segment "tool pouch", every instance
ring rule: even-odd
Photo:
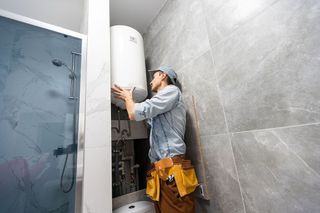
[[[152,169],[148,171],[147,175],[146,192],[147,196],[151,199],[155,201],[159,201],[160,193],[160,182],[158,172],[154,169]]]
[[[199,184],[196,175],[194,167],[191,165],[191,161],[187,160],[183,160],[181,164],[174,165],[169,171],[169,175],[173,174],[175,179],[180,196],[182,197],[189,194],[193,192]]]
[[[182,197],[193,192],[199,184],[196,175],[194,167],[192,165],[190,160],[182,160],[177,163],[173,163],[172,159],[168,158],[167,159],[163,159],[159,161],[154,164],[154,168],[148,171],[147,176],[147,180],[146,193],[148,197],[155,201],[159,201],[160,193],[160,179],[166,181],[170,175],[173,175],[180,195]]]

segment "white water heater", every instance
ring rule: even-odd
[[[146,76],[145,61],[144,52],[143,39],[139,32],[132,28],[127,26],[120,25],[116,25],[111,27],[111,82],[113,86],[115,84],[126,89],[134,88],[133,93],[133,100],[136,102],[140,102],[144,100],[147,96],[147,87]],[[114,95],[112,93],[112,103],[121,108],[125,110],[125,106],[124,102],[118,99],[114,98]]]

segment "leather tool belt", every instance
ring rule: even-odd
[[[186,160],[183,155],[178,155],[173,157],[168,158],[164,158],[152,164],[152,168],[147,172],[147,182],[146,193],[151,199],[155,201],[159,201],[160,195],[160,180],[167,181],[169,176],[174,177],[180,196],[182,197],[193,192],[198,185],[198,181],[196,175],[194,167],[192,165],[190,160]]]

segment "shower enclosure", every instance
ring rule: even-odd
[[[84,120],[83,113],[84,109],[84,81],[84,61],[81,55],[85,47],[85,36],[63,29],[14,15],[6,15],[2,12],[0,16],[0,213],[7,213],[50,213],[69,213],[80,212],[81,194],[82,154],[81,149]]]

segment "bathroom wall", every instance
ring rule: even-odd
[[[251,0],[228,1],[196,0],[172,0],[167,2],[144,35],[148,68],[155,68],[162,64],[170,64],[176,69],[188,108],[188,126],[186,140],[190,148],[199,141],[201,150],[189,149],[189,156],[197,155],[196,163],[201,181],[207,183],[210,201],[197,199],[197,212],[254,212],[258,213],[269,212],[275,213],[318,212],[320,208],[320,86],[320,48],[319,34],[320,30],[320,2],[315,0]],[[206,169],[202,173],[201,164]]]
[[[95,212],[100,213],[112,213],[112,178],[111,139],[111,119],[110,76],[110,41],[109,4],[109,0],[98,0],[92,1],[86,0],[85,3],[88,17],[83,20],[89,21],[83,25],[87,26],[88,35],[87,44],[87,70],[86,93],[85,134],[84,157],[83,195],[83,213]]]

